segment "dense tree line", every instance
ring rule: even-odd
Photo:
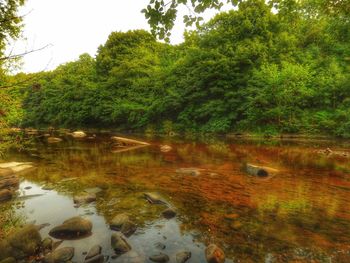
[[[349,7],[340,1],[301,1],[287,0],[279,1],[247,0],[239,2],[236,9],[220,14],[194,31],[185,33],[185,43],[175,46],[157,41],[152,34],[142,30],[111,33],[106,43],[100,46],[95,57],[84,54],[76,61],[65,64],[50,72],[38,73],[31,83],[17,87],[15,92],[22,105],[20,117],[10,119],[13,125],[31,126],[80,127],[106,127],[124,130],[139,130],[205,132],[226,133],[230,132],[281,133],[299,133],[328,134],[350,138],[350,24]]]

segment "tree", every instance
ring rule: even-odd
[[[183,20],[186,26],[196,24],[198,28],[203,18],[199,15],[208,9],[215,9],[219,10],[225,4],[231,4],[238,7],[239,3],[247,1],[248,0],[170,0],[166,1],[162,0],[150,0],[149,4],[142,10],[151,27],[152,34],[168,41],[177,16],[177,12],[180,6],[185,6],[189,11],[187,15],[184,15]],[[350,11],[350,5],[348,0],[304,0],[300,1],[296,0],[269,0],[265,2],[280,12],[290,15],[293,15],[293,13],[302,11],[306,14],[313,15],[323,13],[343,20],[349,23]]]

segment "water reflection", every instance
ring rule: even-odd
[[[128,151],[114,153],[108,136],[100,136],[93,140],[73,140],[65,138],[63,142],[55,144],[46,144],[45,140],[37,141],[29,153],[9,155],[8,160],[25,161],[35,161],[38,170],[26,175],[20,187],[20,194],[29,198],[22,198],[23,207],[14,204],[13,208],[17,216],[25,217],[26,222],[50,223],[49,227],[42,229],[41,233],[45,238],[51,228],[74,216],[81,215],[93,221],[93,235],[82,240],[64,241],[64,246],[74,246],[76,250],[74,261],[83,261],[83,253],[96,244],[101,244],[105,255],[114,255],[110,245],[111,231],[108,224],[117,213],[128,213],[138,226],[137,232],[128,239],[134,250],[114,260],[118,262],[131,262],[137,258],[147,263],[149,256],[160,251],[156,244],[160,242],[166,246],[164,251],[174,262],[176,253],[185,249],[192,252],[192,258],[187,262],[205,262],[204,251],[205,245],[214,242],[222,247],[228,258],[235,262],[318,262],[349,262],[350,236],[350,183],[348,177],[350,164],[346,155],[325,155],[318,151],[330,146],[330,142],[309,143],[287,142],[267,143],[243,141],[212,140],[187,142],[175,140],[171,141],[153,140],[151,146]],[[164,207],[149,204],[142,195],[146,192],[157,192],[178,211],[178,216],[170,220],[163,219],[160,215]],[[276,176],[264,180],[246,175],[241,167],[247,162],[270,166],[280,171]],[[78,207],[74,207],[72,196],[92,187],[99,187],[102,191],[98,194],[96,202]],[[178,168],[198,168],[198,175],[179,173]],[[162,152],[159,147],[166,144],[173,146],[171,151]],[[330,147],[347,152],[343,145],[334,144]]]

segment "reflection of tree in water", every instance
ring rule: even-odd
[[[81,142],[77,143],[69,142],[68,146],[52,146],[39,151],[44,160],[38,162],[38,171],[26,177],[31,180],[40,184],[53,183],[60,194],[71,196],[91,187],[100,187],[103,191],[99,194],[96,206],[98,213],[106,218],[108,223],[115,214],[128,212],[140,227],[159,219],[163,207],[148,205],[143,196],[143,192],[158,192],[178,210],[178,217],[183,233],[193,233],[195,239],[205,243],[214,242],[222,246],[229,257],[248,261],[263,260],[267,253],[287,257],[294,257],[296,248],[313,251],[315,257],[325,258],[323,253],[331,253],[332,249],[341,248],[350,241],[349,224],[350,215],[346,209],[348,197],[347,191],[338,186],[347,183],[342,181],[342,177],[330,177],[328,171],[338,161],[333,159],[325,160],[332,165],[318,165],[319,159],[325,159],[316,155],[308,148],[295,146],[283,147],[248,144],[228,144],[221,142],[208,144],[198,143],[182,143],[172,144],[173,150],[169,153],[160,153],[156,145],[136,151],[112,154],[106,144]],[[282,173],[268,181],[261,181],[243,174],[241,167],[243,161],[252,161],[270,164],[281,169]],[[197,167],[206,170],[197,176],[177,174],[176,169],[182,167]],[[77,179],[65,181],[70,178]],[[282,257],[281,262],[286,259]]]

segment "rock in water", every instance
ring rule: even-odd
[[[19,184],[19,179],[16,175],[12,174],[13,175],[1,176],[0,177],[0,189],[17,188],[18,188]]]
[[[246,166],[245,168],[247,173],[250,175],[262,177],[267,177],[269,174],[267,170],[265,168],[258,166],[250,164],[246,164]]]
[[[149,257],[150,260],[154,262],[161,263],[165,263],[169,261],[169,256],[165,254],[161,253],[159,253],[159,254],[151,256],[152,257]]]
[[[144,195],[147,200],[152,204],[166,204],[166,203],[159,194],[155,193],[145,193]]]
[[[74,196],[73,200],[75,204],[86,204],[96,201],[96,195],[92,193],[82,193],[82,194],[75,196]]]
[[[168,152],[172,150],[172,147],[168,145],[161,145],[160,148],[161,152],[167,153]]]
[[[12,257],[18,260],[23,259],[27,257],[35,255],[40,248],[41,242],[41,238],[40,234],[37,229],[34,225],[27,225],[8,236],[6,240],[2,240],[0,243],[0,261],[9,257]]]
[[[44,252],[45,251],[51,251],[53,248],[53,240],[51,238],[47,237],[48,238],[45,238],[42,242],[41,246]]]
[[[191,252],[187,251],[183,251],[176,254],[176,262],[179,263],[184,263],[189,259],[191,258]]]
[[[129,222],[129,216],[127,214],[123,213],[115,216],[112,220],[110,226],[111,229],[118,231],[122,228],[123,224],[125,224],[128,220]]]
[[[131,247],[122,235],[118,233],[113,233],[111,237],[111,245],[114,250],[117,254],[122,254],[127,252],[131,250]]]
[[[83,138],[87,136],[85,132],[81,131],[76,131],[72,133],[72,136],[75,138]]]
[[[218,246],[214,244],[210,244],[206,249],[205,251],[206,259],[208,263],[224,263],[225,261],[225,255],[223,251]]]
[[[164,250],[166,247],[166,245],[160,242],[157,242],[155,245],[156,248],[160,250]]]
[[[47,139],[48,143],[58,143],[62,141],[62,139],[61,138],[53,137],[48,137]]]
[[[50,231],[49,234],[53,237],[60,239],[71,238],[78,238],[86,236],[90,234],[91,234],[92,227],[92,223],[88,220],[81,217],[74,217],[65,221],[64,221],[62,225],[57,226]]]
[[[26,256],[34,255],[40,247],[41,243],[41,236],[39,232],[36,227],[37,226],[31,225],[27,225],[10,236],[9,241],[10,245],[14,248],[18,249],[18,250],[23,252]]]
[[[120,231],[126,236],[129,237],[136,231],[137,227],[132,221],[126,221],[122,226]]]
[[[87,260],[97,256],[98,255],[100,255],[102,250],[102,247],[98,245],[96,245],[92,247],[89,251],[85,258],[85,260]]]
[[[70,247],[63,247],[65,248],[58,249],[49,254],[45,256],[44,261],[46,263],[65,263],[72,259],[74,255],[74,248]]]
[[[96,256],[84,261],[84,263],[103,263],[104,261],[104,256],[102,255],[98,255]]]
[[[4,190],[0,190],[0,202],[2,201],[6,201],[12,199],[12,193],[11,191],[7,189],[2,189]]]
[[[162,212],[163,217],[167,219],[170,219],[176,216],[176,211],[174,209],[170,208],[167,209]]]

